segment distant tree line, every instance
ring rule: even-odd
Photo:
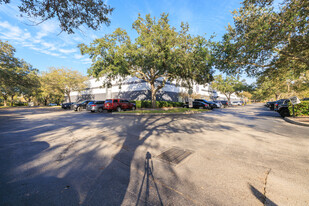
[[[78,72],[67,68],[55,68],[51,67],[48,71],[39,73],[39,71],[23,60],[15,57],[15,48],[6,42],[0,41],[0,99],[3,103],[4,106],[8,106],[9,102],[12,107],[17,97],[23,101],[28,102],[33,102],[38,105],[46,105],[49,103],[55,103],[60,104],[64,99],[64,95],[68,95],[71,91],[78,91],[85,88],[84,82],[88,79]]]

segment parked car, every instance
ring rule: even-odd
[[[49,103],[49,106],[57,106],[57,104],[55,103]]]
[[[244,103],[241,101],[232,101],[231,104],[233,106],[240,106]]]
[[[103,112],[104,108],[104,105],[105,101],[92,101],[94,102],[89,102],[87,105],[86,109],[87,111],[96,112]]]
[[[216,103],[214,102],[203,99],[196,99],[193,101],[200,101],[205,103],[209,105],[211,109],[216,108],[218,107]]]
[[[107,99],[104,104],[104,109],[108,111],[119,111],[117,112],[124,110],[130,110],[128,109],[134,110],[136,109],[136,105],[135,104],[128,101],[129,100],[121,99]]]
[[[309,101],[309,98],[304,98],[300,101]]]
[[[72,105],[76,103],[72,102],[70,103],[64,103],[61,105],[62,109],[72,109]]]
[[[221,104],[225,107],[229,106],[229,102],[225,100],[216,100],[222,103]]]
[[[267,103],[263,106],[269,107],[267,108],[270,108],[270,104],[274,103],[276,101],[271,101],[269,102],[265,102]]]
[[[280,104],[278,106],[277,112],[283,117],[290,116],[290,113],[288,108],[288,104],[290,101],[291,100],[287,99],[285,100]]]
[[[210,105],[205,102],[201,101],[193,101],[193,108],[202,109],[212,109]]]
[[[277,111],[278,111],[279,105],[283,104],[283,102],[284,102],[289,99],[281,99],[277,101],[274,103],[274,110]]]
[[[86,100],[84,101],[78,102],[73,105],[74,112],[75,111],[82,111],[80,110],[86,109],[88,103],[92,101],[93,100]]]
[[[221,101],[217,100],[213,101],[217,104],[218,108],[219,108],[223,107],[223,103],[222,105]]]
[[[270,109],[270,110],[274,110],[274,108],[276,101],[272,101],[274,102],[267,102],[267,104]]]

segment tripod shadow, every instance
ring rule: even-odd
[[[145,165],[145,170],[141,186],[139,192],[136,204],[136,206],[138,206],[142,194],[144,183],[146,184],[146,188],[145,195],[144,205],[148,205],[149,197],[150,182],[150,178],[152,178],[152,181],[155,187],[157,195],[159,199],[160,203],[161,206],[163,206],[163,203],[157,186],[156,181],[153,174],[153,163],[151,155],[148,151],[146,154]]]

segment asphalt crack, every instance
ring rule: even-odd
[[[266,195],[266,191],[267,193],[266,189],[268,177],[271,171],[271,168],[267,170],[265,174],[264,182],[263,195],[263,205],[266,205],[267,198]]]

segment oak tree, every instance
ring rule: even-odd
[[[258,76],[269,70],[273,70],[280,69],[288,64],[299,73],[303,72],[309,69],[309,25],[308,21],[309,1],[303,0],[287,0],[275,7],[275,0],[243,0],[241,8],[237,11],[233,11],[234,19],[234,26],[228,25],[227,32],[223,37],[222,41],[214,47],[216,60],[216,68],[221,70],[230,74],[245,72],[249,75],[254,76]]]
[[[121,77],[132,76],[136,77],[145,81],[149,84],[151,92],[152,106],[156,106],[156,93],[165,86],[166,82],[179,81],[195,81],[199,83],[206,83],[212,80],[212,57],[208,48],[211,43],[201,36],[193,36],[188,33],[190,27],[186,24],[182,24],[180,31],[169,25],[168,15],[163,13],[159,19],[153,18],[147,14],[145,19],[140,16],[133,24],[133,29],[137,31],[138,36],[133,43],[125,30],[118,28],[111,34],[106,35],[102,38],[94,40],[89,46],[83,44],[79,45],[82,54],[89,54],[93,62],[91,67],[88,71],[88,74],[94,77],[106,77],[105,86],[113,79]]]

